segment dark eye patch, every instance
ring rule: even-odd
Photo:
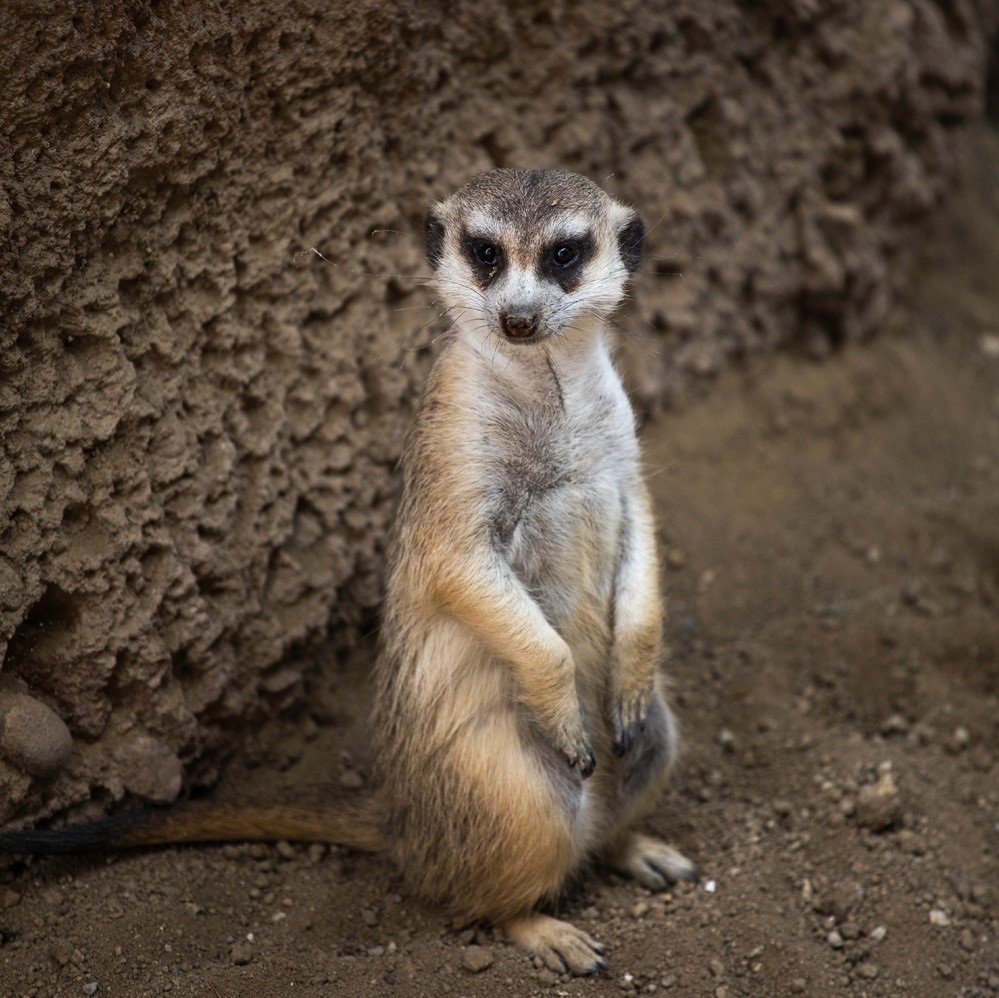
[[[643,244],[645,237],[645,226],[641,217],[635,214],[618,233],[618,242],[620,255],[627,271],[633,274],[637,269],[641,259]]]
[[[495,241],[466,234],[462,239],[463,250],[471,267],[477,283],[483,288],[489,285],[502,270],[505,264],[505,259],[502,247]]]
[[[424,228],[426,256],[432,268],[436,270],[440,263],[442,257],[445,234],[445,227],[443,221],[431,210],[426,216]]]
[[[558,240],[551,243],[542,250],[538,266],[540,276],[559,285],[565,292],[571,292],[577,287],[581,279],[583,267],[593,254],[595,243],[593,237],[589,232],[582,236]]]

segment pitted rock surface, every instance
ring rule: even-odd
[[[405,423],[429,359],[422,348],[441,331],[422,279],[420,224],[425,204],[490,166],[564,166],[587,174],[640,207],[650,225],[647,265],[622,324],[628,331],[624,362],[639,401],[649,407],[740,358],[798,340],[816,352],[876,332],[888,310],[919,220],[948,188],[964,124],[995,104],[994,0],[748,4],[725,0],[596,4],[461,4],[444,20],[436,4],[186,3],[6,7],[0,78],[0,648],[3,668],[67,723],[76,747],[67,770],[43,786],[9,758],[0,759],[0,816],[39,816],[91,797],[105,802],[131,791],[160,800],[177,794],[182,779],[211,780],[246,722],[301,696],[304,642],[321,637],[345,648],[375,616]]]

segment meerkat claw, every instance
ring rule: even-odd
[[[632,747],[634,740],[634,726],[628,728],[617,732],[614,742],[612,744],[612,750],[616,756],[623,757]]]
[[[619,872],[634,879],[650,890],[664,890],[671,884],[683,880],[696,884],[699,880],[699,876],[692,862],[671,846],[647,835],[634,834],[629,844],[614,864]]]
[[[582,777],[585,779],[592,775],[595,769],[596,763],[595,757],[591,749],[580,754],[567,754],[566,757],[569,768],[579,768]]]
[[[603,957],[604,950],[601,944],[583,931],[570,924],[539,914],[532,914],[507,923],[506,930],[508,938],[539,958],[547,968],[556,973],[569,973],[575,976],[597,976],[609,967]]]
[[[584,780],[592,774],[596,765],[595,754],[580,725],[576,731],[563,727],[559,729],[556,744],[565,757],[569,768],[578,768]]]
[[[649,702],[649,698],[644,692],[622,697],[615,701],[611,713],[614,735],[612,750],[616,756],[620,757],[626,754],[634,745],[638,733],[645,730]]]

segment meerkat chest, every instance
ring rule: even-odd
[[[624,518],[625,495],[636,469],[637,450],[631,413],[624,396],[612,386],[571,397],[566,393],[559,405],[507,412],[494,429],[496,492],[495,540],[519,575],[530,585],[546,591],[554,601],[572,603],[585,594],[598,594],[609,588]]]

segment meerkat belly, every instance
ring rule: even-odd
[[[612,641],[612,604],[622,521],[621,493],[616,475],[592,475],[578,482],[560,485],[530,500],[511,536],[506,557],[554,628],[570,646],[576,665],[576,686],[584,723],[595,743],[602,742],[601,706]],[[581,855],[589,852],[600,838],[602,807],[588,780],[574,787],[573,838]],[[556,774],[565,769],[563,760],[553,758],[550,772]]]
[[[620,485],[610,471],[557,485],[526,500],[507,546],[507,559],[550,621],[578,655],[591,658],[605,650],[610,637],[610,614],[622,519]]]

